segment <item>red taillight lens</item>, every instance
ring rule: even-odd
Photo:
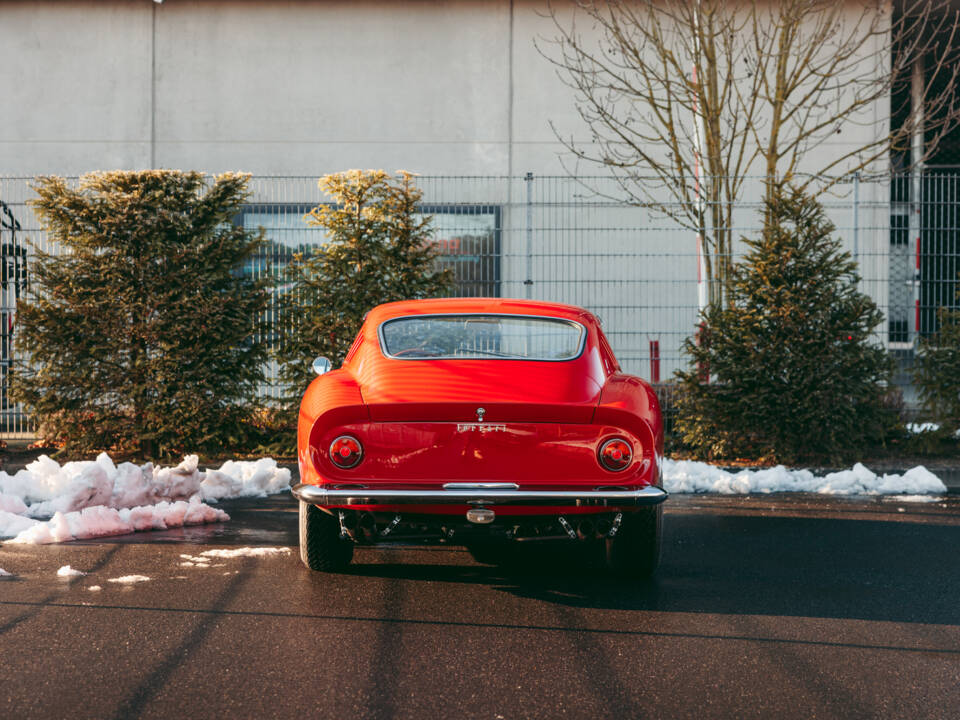
[[[331,444],[329,450],[329,456],[332,463],[338,467],[344,469],[348,469],[357,465],[361,460],[363,456],[363,448],[359,441],[355,438],[348,435],[344,435],[336,438]]]
[[[630,444],[625,440],[621,438],[615,438],[605,441],[600,447],[598,453],[598,459],[602,466],[611,471],[621,471],[628,467],[632,459],[632,450]]]

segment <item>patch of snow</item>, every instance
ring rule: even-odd
[[[27,507],[22,498],[16,495],[11,495],[0,493],[0,511],[20,515],[27,513]]]
[[[36,520],[17,514],[0,510],[0,538],[15,536],[41,523]]]
[[[224,567],[224,564],[211,564],[211,558],[209,557],[194,556],[182,554],[180,556],[184,560],[178,564],[182,567],[200,567],[198,568]]]
[[[95,461],[68,462],[62,466],[45,454],[12,476],[0,470],[0,510],[37,517],[49,517],[58,512],[70,512],[91,506],[102,505],[118,509],[149,505],[164,501],[186,500],[199,493],[204,501],[237,497],[264,496],[289,489],[291,476],[288,469],[278,467],[274,458],[264,458],[254,461],[228,461],[218,469],[199,471],[197,455],[188,455],[177,467],[154,467],[151,462],[140,466],[129,463],[115,465],[107,453],[101,453]],[[26,514],[20,503],[26,505]]]
[[[231,497],[263,497],[289,489],[291,477],[290,469],[278,468],[274,458],[262,458],[255,461],[227,461],[218,469],[207,470],[201,483],[200,490],[203,499],[213,501]]]
[[[19,542],[58,542],[69,540],[228,520],[228,516],[200,502],[237,497],[264,496],[289,489],[291,476],[289,469],[279,468],[273,458],[265,458],[255,461],[227,461],[219,469],[199,470],[197,455],[189,455],[176,467],[156,467],[152,464],[115,463],[105,452],[92,461],[67,462],[63,466],[44,454],[13,475],[0,471],[0,538],[14,538]]]
[[[943,494],[947,489],[938,477],[922,466],[918,466],[901,475],[877,475],[858,462],[852,469],[817,476],[808,470],[792,470],[782,466],[753,470],[727,471],[713,465],[701,462],[663,459],[663,485],[669,493],[703,493],[736,494],[786,492],[802,492],[837,495]]]
[[[118,509],[101,506],[87,507],[82,510],[65,513],[57,512],[50,520],[38,523],[20,532],[9,542],[23,544],[44,544],[124,534],[145,530],[164,529],[229,520],[229,516],[223,511],[209,506],[194,498],[190,501],[162,502],[155,505]]]
[[[13,574],[1,568],[0,569],[0,577],[13,577]]]
[[[233,549],[215,549],[202,552],[200,556],[223,558],[252,557],[259,557],[289,553],[291,549],[284,547],[260,547],[256,548],[248,547]]]
[[[48,517],[58,512],[64,513],[79,510],[86,507],[109,504],[113,483],[102,465],[97,462],[73,462],[65,464],[62,468],[51,460],[58,470],[54,473],[43,475],[42,480],[50,490],[52,497],[32,505],[28,509],[28,514],[33,517]],[[46,464],[40,464],[39,460],[26,467],[36,466],[45,470],[50,467]]]
[[[57,576],[62,577],[74,577],[83,576],[88,574],[84,572],[73,568],[69,565],[65,565],[58,569]]]
[[[900,495],[890,499],[899,502],[926,503],[938,502],[941,499],[939,497],[931,495]]]
[[[940,425],[932,422],[925,422],[923,423],[907,423],[905,426],[907,430],[910,434],[920,434],[928,432],[935,432],[940,429]],[[960,438],[960,430],[957,430],[954,436]]]
[[[99,591],[102,589],[101,586],[97,585],[91,585],[93,586],[88,586],[87,589],[89,591]]]
[[[123,576],[120,577],[108,579],[108,582],[120,584],[132,584],[149,581],[151,579],[146,576],[135,574]]]

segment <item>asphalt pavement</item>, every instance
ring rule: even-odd
[[[577,566],[564,550],[520,552],[509,567],[479,566],[459,547],[359,549],[347,573],[313,574],[298,561],[296,504],[287,496],[222,503],[233,519],[224,524],[49,546],[0,545],[0,566],[15,575],[0,582],[0,718],[591,718],[960,718],[960,496],[929,504],[883,499],[849,500],[787,495],[762,497],[672,497],[666,506],[664,561],[655,582],[631,583]],[[218,558],[187,566],[206,549],[289,548],[290,552],[259,557]],[[68,564],[89,574],[75,578],[57,578],[57,568]],[[151,579],[133,585],[109,581],[134,573]]]

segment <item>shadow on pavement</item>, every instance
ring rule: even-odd
[[[621,579],[590,568],[562,548],[520,548],[509,566],[480,566],[470,563],[465,553],[457,556],[464,564],[417,564],[418,556],[410,555],[411,563],[377,564],[376,549],[362,554],[347,572],[353,575],[437,582],[483,584],[507,593],[572,607],[702,613],[784,615],[960,625],[960,575],[956,561],[960,529],[954,526],[880,521],[682,514],[665,518],[663,560],[655,580],[645,583]]]
[[[508,566],[488,566],[475,564],[461,547],[361,549],[343,576],[481,585],[516,596],[537,599],[566,607],[702,613],[781,615],[960,625],[960,572],[955,558],[960,542],[960,525],[935,521],[924,508],[912,508],[909,515],[889,516],[892,509],[866,503],[821,503],[814,498],[797,500],[810,510],[809,516],[784,515],[783,504],[777,512],[742,513],[756,501],[731,499],[703,508],[686,507],[665,515],[662,565],[654,581],[644,583],[618,578],[594,568],[571,547],[518,546]],[[287,493],[270,497],[226,501],[217,505],[231,515],[231,522],[85,541],[100,544],[177,544],[243,546],[298,546],[297,504]],[[946,510],[939,517],[955,521],[956,511]],[[293,556],[297,572],[310,574]],[[319,576],[335,582],[339,575]]]

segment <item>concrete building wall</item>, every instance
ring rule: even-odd
[[[104,0],[95,2],[0,2],[0,66],[8,69],[2,103],[0,173],[14,176],[50,172],[73,174],[107,167],[140,168],[151,166],[197,168],[213,172],[238,168],[256,174],[308,175],[350,167],[408,168],[426,174],[507,174],[510,169],[510,2],[281,2]],[[548,161],[534,171],[557,171]]]
[[[4,69],[0,103],[0,173],[10,175],[31,175],[39,173],[69,173],[113,167],[146,167],[150,164],[151,3],[109,2],[102,3],[38,2],[0,2],[0,68]]]
[[[426,174],[565,174],[557,155],[562,152],[550,122],[566,136],[586,137],[571,94],[533,44],[539,36],[542,46],[555,34],[551,20],[543,16],[546,0],[311,0],[276,2],[241,0],[51,0],[40,2],[0,1],[0,66],[5,70],[0,102],[0,174],[75,173],[104,168],[182,167],[216,171],[238,168],[255,174],[308,175],[351,167],[403,168]],[[811,166],[874,130],[870,114],[879,123],[887,108],[874,108],[812,153]],[[852,15],[861,3],[850,3]]]

